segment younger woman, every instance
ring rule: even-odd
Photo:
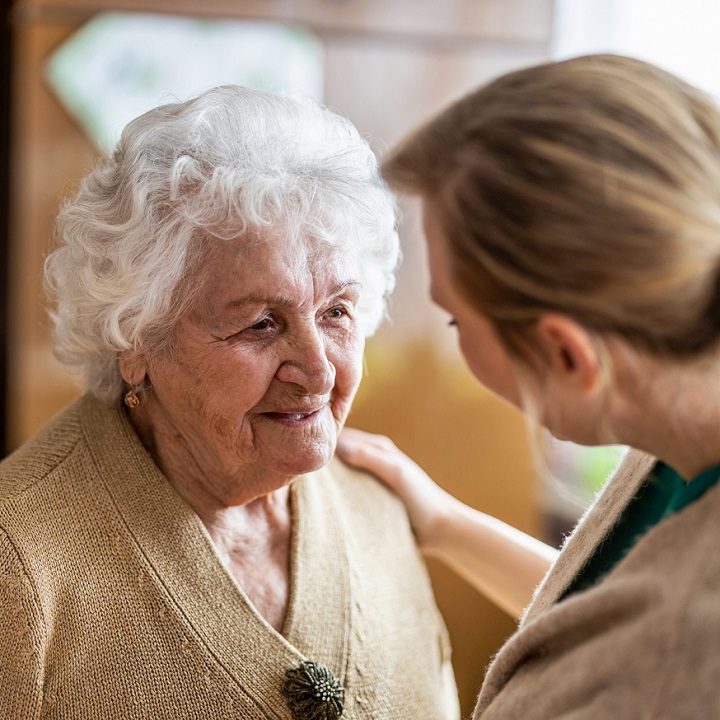
[[[720,355],[720,111],[703,93],[656,67],[627,57],[593,56],[535,67],[507,75],[461,100],[410,136],[385,163],[385,175],[394,186],[422,197],[434,301],[450,314],[469,368],[482,384],[528,413],[557,437],[588,445],[619,443],[634,447],[554,561],[554,551],[495,520],[461,505],[438,488],[387,440],[355,431],[344,434],[342,457],[379,475],[406,500],[420,547],[449,561],[505,609],[519,614],[529,601],[518,629],[489,667],[474,716],[483,720],[508,719],[708,718],[720,716]],[[532,589],[551,568],[531,599]]]

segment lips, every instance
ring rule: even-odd
[[[271,417],[281,419],[285,419],[291,421],[297,421],[302,420],[308,417],[314,413],[267,413],[265,414]]]
[[[326,406],[324,405],[320,407],[308,410],[299,411],[293,410],[285,411],[267,412],[263,413],[263,416],[273,421],[288,425],[303,425],[313,422]]]

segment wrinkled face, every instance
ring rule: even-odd
[[[473,307],[459,292],[451,271],[451,264],[446,241],[433,210],[432,204],[425,201],[423,205],[424,232],[426,236],[431,283],[431,295],[435,303],[450,315],[458,333],[459,346],[471,372],[486,388],[518,407],[522,407],[520,394],[511,361],[491,322]]]
[[[361,377],[364,338],[359,330],[356,309],[361,294],[353,259],[329,248],[314,252],[310,246],[263,240],[244,244],[239,250],[232,242],[222,243],[207,267],[207,281],[177,328],[174,349],[147,361],[147,376],[151,386],[145,408],[160,457],[174,451],[187,458],[188,470],[252,484],[260,495],[287,484],[293,477],[323,467],[334,454],[337,436],[346,418]]]

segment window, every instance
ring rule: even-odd
[[[94,17],[57,50],[50,58],[46,68],[47,79],[59,98],[101,150],[110,153],[127,121],[162,103],[181,100],[212,86],[229,83],[276,91],[288,91],[322,100],[324,65],[322,43],[306,30],[268,22],[205,20],[166,15],[103,13]]]

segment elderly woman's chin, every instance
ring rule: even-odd
[[[295,476],[314,471],[327,465],[335,451],[340,426],[333,416],[330,407],[327,405],[309,414],[295,413],[265,413],[253,421],[254,437],[260,462],[269,469],[271,468],[285,475]]]

